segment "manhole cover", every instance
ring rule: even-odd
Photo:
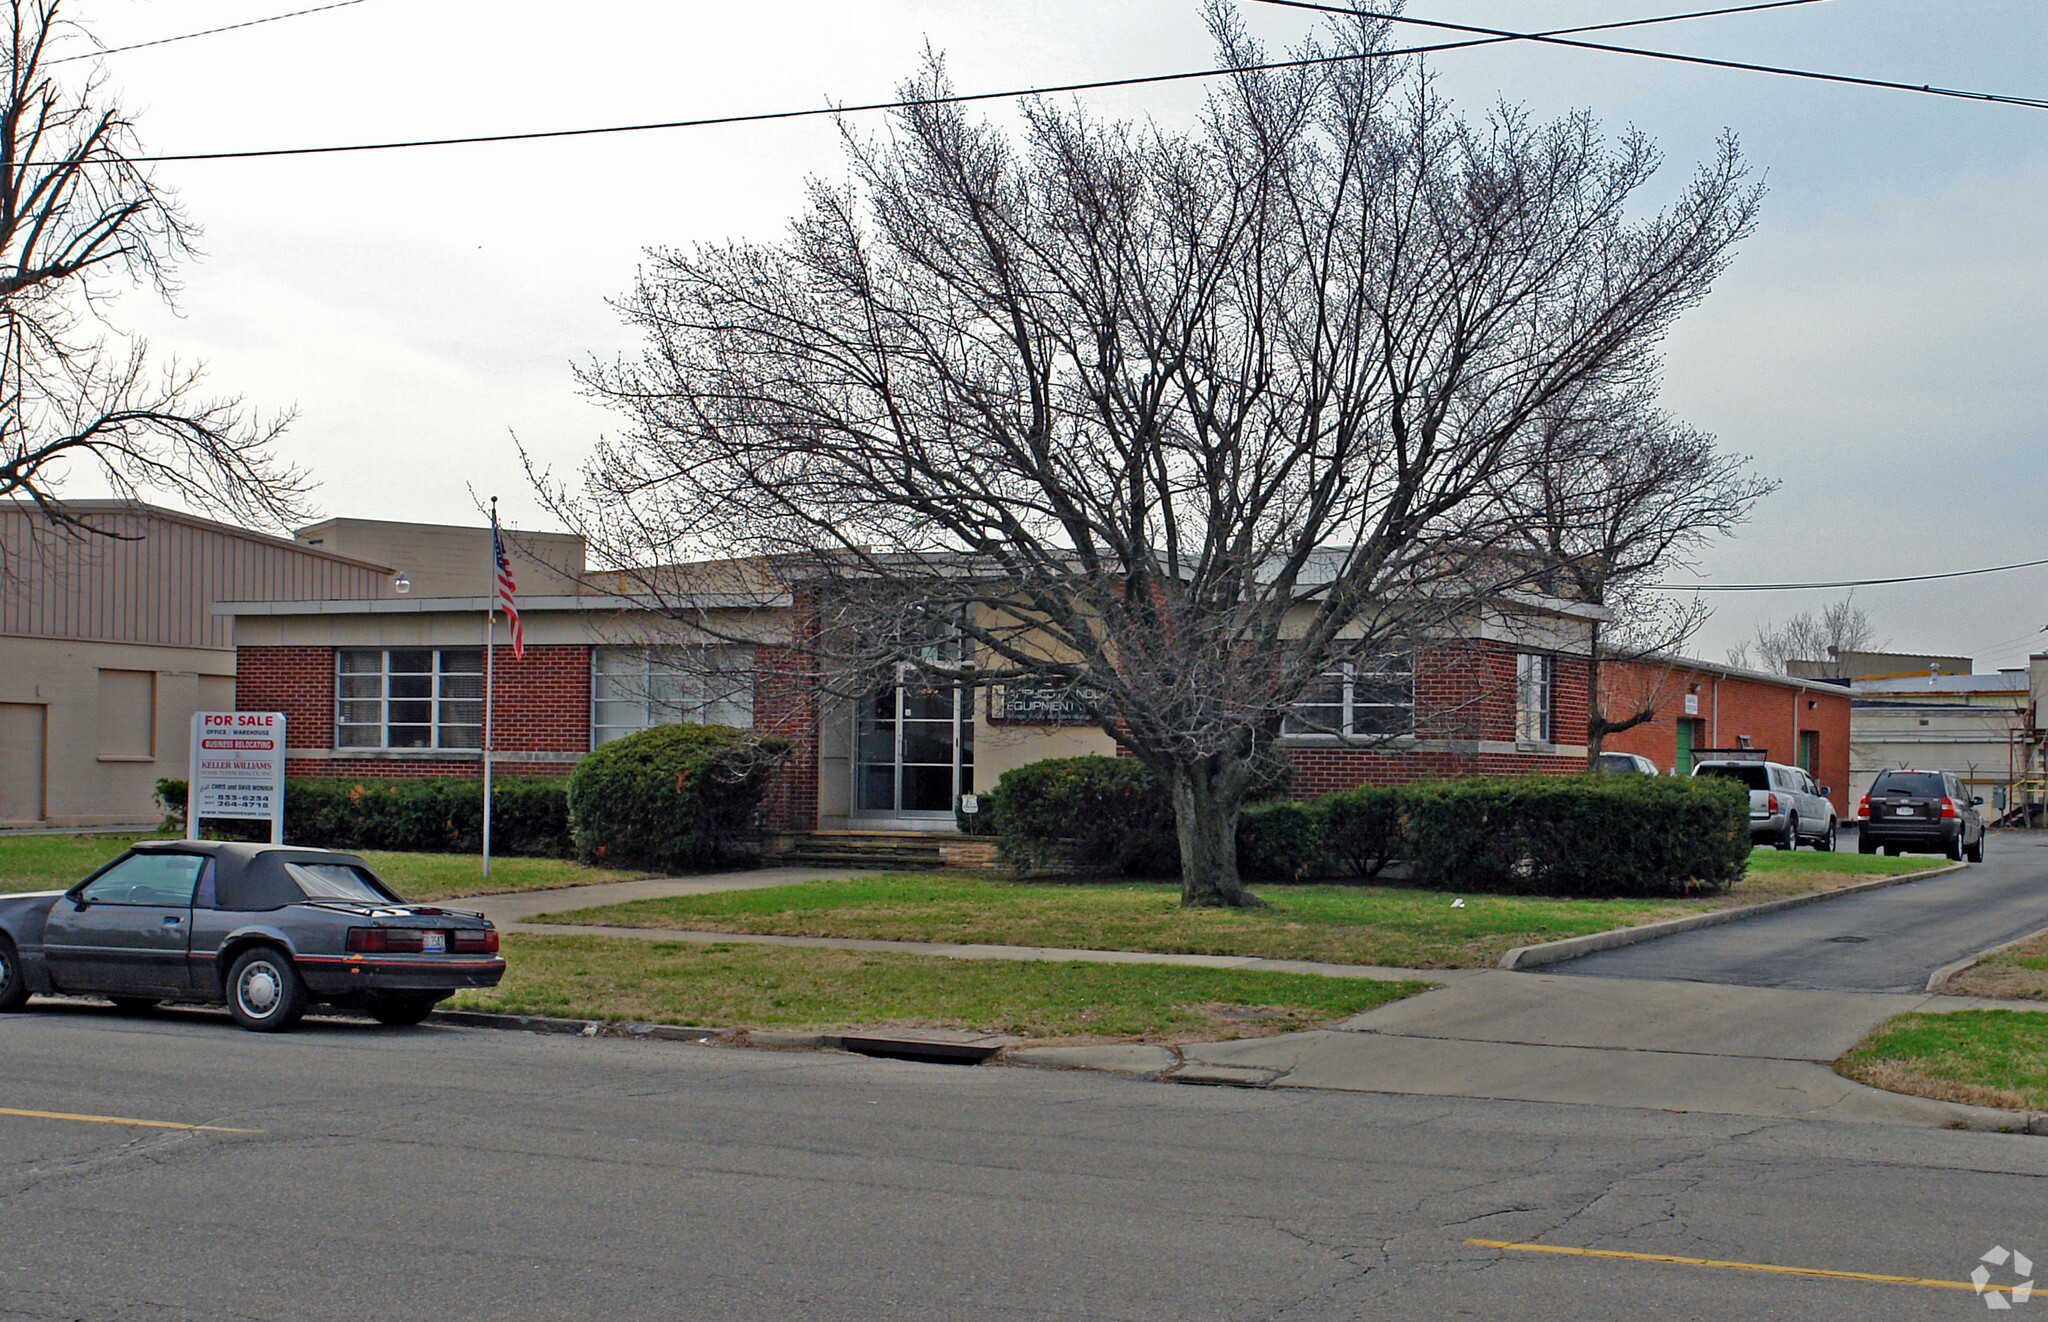
[[[1851,944],[1866,943],[1871,939],[1864,936],[1849,935],[1825,939],[1828,943]]]

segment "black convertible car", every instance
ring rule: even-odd
[[[505,971],[496,928],[479,914],[406,903],[353,854],[285,846],[177,840],[141,842],[67,891],[0,895],[0,1010],[18,1010],[32,993],[103,995],[124,1008],[143,1009],[165,1001],[225,1004],[239,1024],[256,1031],[287,1030],[314,1002],[365,1011],[385,1024],[415,1024],[458,988],[496,986]]]

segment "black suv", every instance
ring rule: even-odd
[[[1954,772],[1897,769],[1881,772],[1859,804],[1859,853],[1870,854],[1882,847],[1889,856],[1904,852],[1939,852],[1954,860],[1981,862],[1984,856],[1984,822],[1977,809],[1984,799],[1965,795],[1958,777]]]

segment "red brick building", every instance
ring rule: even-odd
[[[1687,774],[1700,749],[1744,749],[1765,754],[1771,760],[1804,768],[1826,787],[1840,817],[1849,818],[1850,691],[1844,686],[1747,670],[1684,658],[1654,658],[1630,662],[1607,661],[1601,666],[1604,707],[1611,715],[1648,703],[1658,709],[1655,719],[1603,740],[1604,750],[1646,755],[1662,770]]]
[[[826,697],[789,641],[792,612],[786,596],[705,593],[696,604],[719,616],[718,638],[647,645],[652,618],[599,593],[531,591],[521,583],[525,656],[515,661],[500,629],[493,653],[492,764],[498,775],[561,775],[603,741],[662,721],[703,720],[751,727],[790,738],[794,752],[766,803],[770,825],[789,832],[823,829],[952,830],[958,798],[993,786],[1005,770],[1043,758],[1115,751],[1108,737],[1063,708],[1059,695],[1016,684],[952,689],[892,688],[853,704]],[[451,572],[413,573],[415,593],[377,600],[217,604],[216,612],[235,617],[238,709],[286,713],[290,776],[477,776],[482,769],[486,588]],[[1568,773],[1584,769],[1590,612],[1573,604],[1542,599],[1492,611],[1455,642],[1426,648],[1375,673],[1334,673],[1302,706],[1280,741],[1297,768],[1296,793],[1307,795],[1360,785],[1475,773]],[[382,561],[403,568],[408,547],[437,535],[474,539],[484,531],[388,524],[398,545],[378,546]],[[359,520],[348,528],[357,543],[370,539]]]

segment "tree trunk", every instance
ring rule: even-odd
[[[1184,907],[1258,907],[1264,902],[1244,891],[1236,860],[1236,828],[1251,778],[1249,761],[1211,757],[1175,766],[1172,783],[1181,866]]]

